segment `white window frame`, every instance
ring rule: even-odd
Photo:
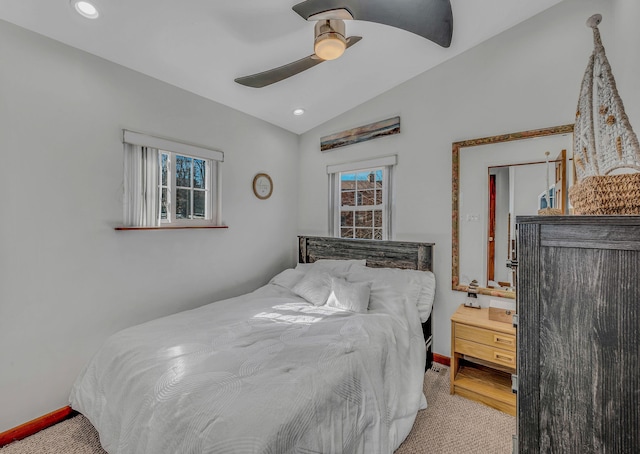
[[[203,147],[152,136],[123,129],[123,143],[157,149],[158,153],[158,227],[181,226],[203,226],[220,225],[222,221],[222,185],[221,164],[224,160],[224,153],[220,151]],[[208,192],[208,199],[205,205],[205,219],[200,218],[190,219],[177,219],[175,214],[177,192],[174,171],[175,155],[203,160],[207,163],[205,188]],[[161,219],[162,187],[161,173],[162,159],[162,154],[168,154],[168,172],[167,177],[169,200],[167,214],[167,219]],[[191,185],[193,185],[193,164],[192,166]],[[193,187],[190,196],[193,198]]]
[[[214,172],[211,168],[219,169],[217,162],[205,157],[196,156],[173,152],[165,150],[158,150],[159,179],[158,184],[158,212],[160,217],[159,222],[161,226],[168,226],[207,225],[215,223],[216,219],[213,218],[214,206],[217,191],[213,179]],[[193,198],[194,192],[199,191],[205,192],[205,213],[204,218],[188,218],[178,219],[176,210],[177,208],[177,195],[178,189],[186,189],[190,190],[190,203],[192,215],[193,215]],[[181,156],[192,159],[191,172],[190,187],[178,186],[175,176],[175,170],[176,156]],[[200,160],[205,162],[205,187],[201,189],[193,187],[194,173],[194,169],[193,160]],[[161,196],[163,187],[166,187],[168,196],[167,213],[167,219],[162,219],[162,198]],[[162,185],[162,155],[167,155],[167,186]]]
[[[341,205],[341,188],[340,175],[344,173],[365,172],[379,169],[383,169],[383,196],[382,209],[383,213],[382,240],[388,240],[393,239],[392,221],[394,200],[393,197],[393,178],[394,168],[397,163],[397,155],[392,155],[361,161],[327,166],[327,172],[329,179],[329,234],[334,237],[340,237],[340,227],[342,206]],[[357,211],[358,208],[348,207],[350,211]]]

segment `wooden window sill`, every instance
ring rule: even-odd
[[[120,231],[129,231],[152,230],[166,230],[189,229],[226,229],[230,226],[222,225],[197,225],[195,226],[169,226],[147,227],[135,227],[123,226],[115,227],[115,230]]]

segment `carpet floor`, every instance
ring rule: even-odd
[[[395,454],[511,454],[511,439],[516,430],[515,418],[486,406],[449,393],[449,368],[437,365],[425,373],[424,391],[428,402],[428,408],[419,412],[411,432]],[[20,441],[12,443],[0,449],[0,454],[107,454],[100,446],[98,434],[86,418],[78,415]]]

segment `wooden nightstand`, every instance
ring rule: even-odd
[[[488,309],[478,309],[461,306],[451,318],[452,325],[451,368],[451,394],[457,394],[470,399],[475,400],[514,416],[516,412],[516,397],[511,388],[511,375],[516,373],[516,331],[512,324],[489,320]]]

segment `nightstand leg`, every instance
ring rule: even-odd
[[[455,326],[456,324],[452,322],[451,329],[451,349],[450,372],[450,394],[454,394],[454,380],[459,368],[459,361],[460,355],[455,352]]]

